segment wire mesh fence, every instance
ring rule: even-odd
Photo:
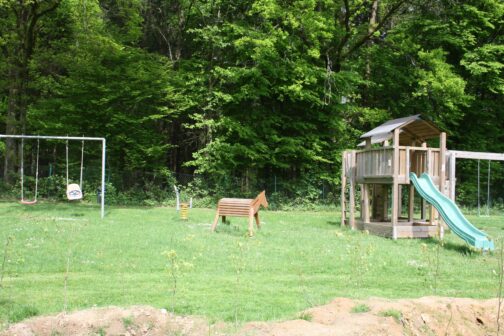
[[[181,192],[181,196],[187,200],[193,199],[195,206],[214,206],[218,198],[225,197],[252,198],[265,189],[271,208],[312,208],[318,206],[338,206],[341,187],[337,181],[324,179],[317,176],[306,175],[300,178],[289,178],[279,174],[241,176],[173,172],[163,168],[157,171],[123,170],[114,167],[114,162],[107,162],[106,187],[106,204],[139,205],[174,204],[175,200],[174,185],[178,186]],[[479,172],[476,160],[461,160],[457,169],[457,186],[456,195],[457,203],[467,209],[469,213],[477,214],[478,203],[482,216],[494,210],[504,210],[504,162],[481,162]],[[52,159],[46,154],[39,165],[38,199],[61,201],[66,200],[66,164],[64,159]],[[101,167],[98,156],[88,154],[85,160],[82,187],[85,200],[89,202],[97,202],[99,198]],[[24,193],[26,200],[34,197],[36,167],[31,152],[27,149],[24,182]],[[7,185],[0,177],[0,200],[13,200],[20,199],[20,177],[17,169],[11,183]],[[68,163],[69,183],[79,183],[80,171],[80,158],[77,154]],[[0,170],[4,160],[0,156]]]
[[[252,198],[265,189],[271,207],[283,207],[287,206],[298,207],[323,206],[333,206],[339,203],[340,190],[338,186],[322,179],[289,179],[275,175],[264,177],[259,177],[249,178],[226,175],[222,176],[213,176],[194,174],[173,173],[174,180],[181,190],[191,197],[205,199],[209,198],[214,200],[223,197]]]
[[[224,197],[251,198],[255,197],[260,191],[265,190],[270,204],[274,208],[289,206],[295,207],[326,206],[336,205],[339,201],[339,187],[326,181],[318,179],[288,179],[274,175],[263,177],[247,178],[228,175],[216,175],[177,173],[166,171],[161,173],[147,172],[109,171],[106,176],[106,204],[143,205],[170,204],[175,201],[174,185],[180,190],[182,198],[188,200],[192,198],[195,206],[214,206],[217,199]],[[61,164],[44,164],[39,166],[38,199],[43,200],[61,201],[65,199],[66,185],[66,167]],[[100,173],[100,167],[96,165],[89,165],[84,167],[82,188],[85,200],[92,202],[99,202]],[[5,200],[19,199],[21,193],[20,178],[19,174],[14,177],[15,183],[10,185],[0,182],[0,199]],[[29,167],[25,169],[23,193],[27,199],[34,197],[35,183],[35,172]],[[69,164],[69,183],[79,183],[79,172],[80,166],[76,164]]]

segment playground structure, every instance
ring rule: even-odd
[[[220,199],[217,206],[217,210],[214,222],[210,230],[215,231],[220,216],[222,216],[222,221],[225,222],[227,216],[244,217],[248,217],[249,221],[248,228],[249,235],[253,236],[253,221],[255,217],[257,227],[260,228],[259,210],[261,205],[267,209],[268,204],[264,190],[254,199],[226,198]]]
[[[436,206],[443,215],[442,205],[448,205],[448,201],[434,202],[433,195],[419,193],[422,197],[420,205],[420,218],[414,218],[415,210],[415,188],[411,180],[426,173],[439,192],[454,204],[456,181],[456,159],[500,160],[504,162],[504,154],[460,151],[448,151],[446,147],[446,133],[440,130],[435,124],[419,115],[415,115],[389,121],[362,135],[363,142],[358,146],[364,146],[362,150],[344,151],[342,159],[342,182],[341,203],[342,215],[341,226],[348,225],[353,229],[368,230],[370,233],[395,239],[400,238],[421,238],[443,236],[443,229]],[[360,185],[360,218],[356,219],[356,185]],[[347,205],[346,194],[347,183],[349,187],[349,199]],[[462,225],[462,219],[451,224]],[[406,188],[407,196],[402,197]]]
[[[84,141],[98,141],[102,143],[101,183],[100,212],[101,218],[104,218],[105,212],[105,175],[106,153],[106,138],[86,137],[56,136],[22,135],[6,135],[0,134],[0,139],[21,139],[21,145],[20,171],[21,181],[21,203],[31,205],[37,202],[38,189],[39,167],[40,140],[66,140],[66,195],[68,200],[77,200],[82,199],[83,170],[84,154]],[[35,184],[34,199],[30,201],[24,199],[24,156],[23,151],[25,139],[37,140],[36,169]],[[68,141],[82,141],[80,171],[80,184],[69,183],[69,173],[68,168],[69,164],[68,159]]]

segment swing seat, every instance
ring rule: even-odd
[[[78,200],[82,199],[83,195],[79,185],[77,184],[69,184],[67,187],[66,195],[68,200]]]
[[[26,205],[33,205],[37,203],[37,200],[29,201],[25,200],[21,200],[20,203]]]

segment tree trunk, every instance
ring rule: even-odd
[[[368,34],[372,35],[376,25],[378,8],[379,1],[378,0],[374,0],[372,4],[368,30]],[[371,61],[368,53],[366,64],[366,79],[369,80],[371,76],[371,67],[370,63]],[[372,41],[370,38],[368,41],[368,46],[372,45]]]
[[[6,122],[6,135],[13,135],[23,133],[26,127],[25,123],[26,117],[26,102],[25,95],[27,79],[27,66],[23,66],[22,64],[13,64],[9,72],[9,84],[10,82],[8,101],[8,106]],[[6,139],[5,159],[4,170],[4,179],[6,183],[11,183],[13,179],[13,175],[19,165],[18,162],[18,156],[17,154],[19,147],[16,140],[12,139]]]
[[[6,123],[6,135],[13,135],[25,133],[26,127],[26,115],[28,103],[27,100],[28,95],[27,90],[29,78],[29,63],[32,57],[35,46],[38,31],[37,24],[41,17],[53,11],[58,7],[60,0],[41,2],[36,0],[28,1],[21,0],[13,4],[12,12],[16,14],[15,20],[15,26],[4,28],[12,31],[14,38],[8,45],[8,50],[5,55],[10,68],[8,76],[9,82],[9,88],[8,103]],[[13,176],[17,168],[18,157],[17,152],[19,148],[18,142],[13,139],[7,139],[6,143],[4,169],[3,175],[5,183],[12,183]]]

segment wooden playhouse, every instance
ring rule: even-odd
[[[446,144],[446,133],[441,131],[435,124],[419,115],[415,115],[389,121],[362,135],[361,150],[350,150],[343,153],[342,164],[341,225],[349,225],[352,229],[368,230],[370,233],[395,239],[400,238],[423,238],[442,235],[443,230],[436,211],[422,199],[419,205],[415,206],[415,190],[410,181],[409,175],[411,171],[419,175],[427,171],[441,192],[453,199],[455,194],[455,174],[454,159],[447,155]],[[360,217],[356,219],[356,198],[359,193]],[[429,148],[428,143],[436,144]]]

